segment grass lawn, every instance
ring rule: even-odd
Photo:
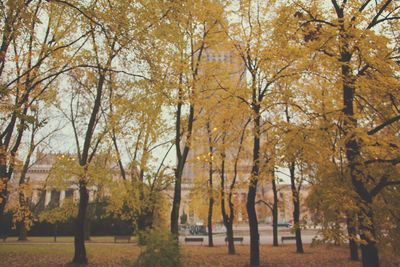
[[[295,245],[285,245],[277,248],[270,246],[261,246],[261,265],[270,267],[277,266],[316,266],[330,267],[361,266],[360,263],[348,261],[348,249],[341,247],[323,247],[325,246],[313,247],[305,246],[306,253],[302,255],[295,254]],[[73,248],[72,244],[27,244],[23,245],[15,244],[0,244],[0,266],[65,266],[72,258],[73,252]],[[227,255],[227,247],[221,246],[212,248],[196,246],[182,246],[182,261],[184,265],[189,267],[198,266],[246,266],[249,261],[249,250],[248,246],[239,246],[237,248],[237,255],[231,256]],[[124,259],[132,261],[140,254],[140,247],[134,244],[97,244],[93,243],[87,245],[90,266],[123,266]],[[382,266],[400,266],[400,260],[389,259],[387,258],[382,261]]]

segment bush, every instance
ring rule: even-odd
[[[145,243],[143,250],[136,261],[131,265],[127,265],[134,267],[177,267],[182,266],[180,262],[180,251],[178,241],[172,237],[172,236],[167,230],[155,229],[147,231],[143,234]]]

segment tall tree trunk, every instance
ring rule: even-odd
[[[378,250],[376,244],[376,234],[373,222],[374,222],[372,207],[372,198],[371,194],[366,187],[363,182],[358,176],[360,166],[359,159],[361,151],[361,145],[355,133],[357,126],[357,119],[354,115],[355,81],[350,64],[352,54],[349,49],[348,38],[343,21],[340,26],[340,43],[342,84],[343,92],[343,108],[344,122],[343,127],[346,140],[345,145],[345,149],[352,185],[359,198],[358,205],[361,210],[359,216],[359,221],[360,237],[364,243],[361,245],[362,259],[362,263],[364,267],[379,267],[379,259]],[[338,12],[339,19],[343,20],[343,12]]]
[[[8,153],[8,148],[10,144],[12,137],[12,133],[14,129],[17,120],[13,118],[8,125],[6,130],[1,134],[5,136],[5,141],[0,139],[0,189],[1,187],[0,196],[0,219],[3,219],[5,207],[8,200],[8,183],[12,176],[14,170],[15,164],[14,160],[7,162],[7,157],[15,158],[20,145],[22,141],[22,138],[24,133],[25,127],[19,127],[17,130],[17,134],[15,142],[12,148]],[[23,109],[22,116],[26,116],[28,108],[26,104]],[[20,121],[20,125],[23,125],[25,123],[25,119],[23,117]],[[12,117],[15,118],[17,117],[16,113],[15,111]]]
[[[232,181],[230,187],[228,196],[229,216],[227,213],[225,206],[225,162],[226,158],[225,147],[225,133],[222,137],[221,162],[220,178],[221,186],[220,188],[221,192],[221,211],[224,225],[226,229],[226,233],[228,246],[228,255],[235,255],[234,234],[233,229],[234,211],[234,207],[232,199],[233,195],[233,190],[235,186],[237,175],[237,168],[239,156],[241,150],[244,134],[245,128],[243,130],[237,155],[236,156],[234,166],[234,172]]]
[[[379,257],[378,250],[376,242],[376,232],[374,222],[373,210],[371,206],[372,202],[362,201],[361,206],[361,211],[359,217],[359,224],[360,234],[361,240],[366,241],[360,244],[362,255],[362,261],[363,267],[379,267]]]
[[[85,244],[85,226],[87,218],[86,217],[89,200],[89,194],[87,188],[87,175],[88,167],[96,152],[98,146],[94,146],[93,151],[88,151],[93,147],[92,141],[97,124],[97,120],[101,105],[105,80],[105,73],[100,65],[98,65],[99,79],[97,84],[95,101],[90,116],[87,126],[85,136],[83,147],[81,154],[79,152],[80,152],[78,139],[76,139],[76,145],[78,149],[79,162],[80,167],[84,169],[84,175],[79,178],[79,200],[78,215],[75,222],[74,251],[74,257],[72,262],[76,264],[88,264],[86,253]],[[111,64],[113,56],[110,55],[106,66],[109,67]],[[72,126],[76,135],[77,130],[74,122],[72,119]],[[111,52],[113,49],[113,44],[112,46]]]
[[[212,135],[211,128],[209,120],[206,124],[206,127],[208,135],[209,155],[210,155],[209,162],[209,178],[208,189],[209,193],[208,195],[209,197],[208,214],[207,222],[208,226],[208,243],[209,247],[213,247],[214,246],[213,241],[212,222],[213,210],[214,201],[213,192],[213,161],[212,163],[213,157],[213,152]]]
[[[75,226],[75,234],[74,239],[75,251],[73,261],[74,264],[88,264],[86,253],[85,244],[85,224],[87,208],[89,199],[89,195],[86,186],[85,182],[81,181],[79,184],[79,197],[80,195],[78,215],[76,219]]]
[[[227,232],[226,231],[228,246],[228,254],[230,255],[234,255],[235,253],[234,239],[233,226],[233,219],[234,215],[233,204],[231,200],[233,194],[229,193],[228,199],[230,211],[230,212],[229,216],[226,211],[225,204],[225,160],[226,156],[224,152],[222,152],[221,155],[221,180],[220,178],[221,184],[221,189],[220,187],[221,193],[221,211],[223,219],[223,222]]]
[[[178,234],[179,217],[179,213],[181,198],[181,188],[182,174],[180,170],[175,170],[175,177],[174,194],[171,213],[170,219],[171,221],[170,230],[173,235],[177,238],[179,233]]]
[[[207,220],[208,222],[208,245],[209,247],[213,247],[214,246],[213,241],[212,221],[213,206],[214,202],[214,198],[212,197],[209,198],[208,216]]]
[[[293,218],[295,230],[296,244],[296,252],[299,253],[304,253],[304,252],[301,235],[300,218],[300,202],[299,193],[296,187],[295,172],[295,162],[290,162],[289,165],[290,177],[291,181],[291,185],[293,204],[294,209],[293,210]]]
[[[253,108],[254,116],[253,156],[253,163],[250,181],[248,191],[246,207],[248,216],[250,232],[250,266],[259,266],[260,261],[259,248],[259,237],[258,222],[255,204],[257,190],[257,186],[259,175],[260,151],[261,122],[260,112],[260,108],[259,104],[255,104]]]
[[[25,224],[26,217],[25,211],[23,211],[22,218],[17,222],[18,236],[18,241],[26,241],[27,239],[27,228]],[[19,192],[19,203],[20,207],[19,208],[24,210],[24,208],[29,208],[28,203],[26,203],[25,198],[25,196],[23,192]],[[21,177],[25,176],[22,174],[21,176],[20,185],[24,183],[24,178]]]
[[[358,246],[355,240],[357,231],[356,232],[356,228],[354,220],[351,214],[347,214],[347,219],[346,221],[347,225],[348,237],[349,241],[350,259],[353,261],[358,261],[359,259],[358,250]]]
[[[177,160],[177,166],[175,170],[175,178],[174,193],[171,213],[170,218],[171,223],[170,228],[171,233],[177,238],[179,234],[178,230],[179,220],[179,214],[181,199],[181,188],[182,178],[183,172],[190,148],[189,144],[191,140],[194,118],[194,105],[195,104],[191,103],[189,109],[189,114],[187,122],[187,126],[186,139],[184,144],[183,153],[181,147],[181,124],[182,114],[183,92],[180,86],[179,93],[179,100],[177,106],[176,118],[175,127],[175,144]],[[182,84],[183,75],[180,75],[180,84]]]
[[[0,157],[0,179],[1,188],[2,188],[0,192],[0,219],[2,219],[3,218],[5,206],[7,202],[7,198],[8,188],[7,190],[8,185],[7,170],[6,172],[5,158],[3,162],[3,156],[1,152]]]
[[[258,223],[255,205],[256,193],[257,183],[258,182],[253,179],[250,184],[249,186],[246,207],[248,215],[248,216],[250,232],[250,265],[253,266],[259,266],[259,238]]]
[[[7,196],[7,180],[8,182],[7,175],[7,171],[6,158],[7,160],[6,153],[6,149],[5,145],[3,145],[1,139],[0,142],[0,180],[1,188],[2,188],[0,192],[0,219],[4,218],[3,217],[4,210]]]
[[[276,185],[276,181],[274,175],[274,170],[272,170],[273,177],[272,181],[273,199],[272,218],[273,216],[273,246],[278,246],[278,222],[278,194]]]

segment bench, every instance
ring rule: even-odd
[[[283,241],[286,240],[296,240],[296,236],[282,236],[281,238],[281,242],[283,245]]]
[[[118,239],[119,240],[127,240],[129,244],[131,239],[131,236],[128,235],[124,236],[126,235],[121,235],[119,236],[114,236],[114,243],[116,243]]]
[[[184,238],[185,243],[192,242],[201,242],[201,244],[203,244],[204,238],[202,237],[185,237],[185,240]]]
[[[241,242],[241,245],[243,245],[243,242],[244,238],[242,237],[234,237],[233,240],[233,242]],[[227,245],[228,240],[227,236],[226,238],[225,236],[225,242]]]

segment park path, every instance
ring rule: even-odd
[[[198,235],[194,236],[190,235],[180,235],[179,240],[181,244],[193,246],[199,245],[206,246],[208,243],[208,236],[204,235]],[[51,241],[25,241],[7,240],[4,242],[0,242],[0,246],[4,244],[32,245],[37,244],[45,244],[52,245],[56,244],[65,245],[69,245],[73,244],[73,241],[59,241],[55,242]],[[87,241],[86,244],[95,245],[113,245],[117,246],[124,245],[137,245],[137,241],[125,242],[119,242],[115,243],[112,241]],[[271,245],[273,241],[272,234],[268,229],[264,231],[260,231],[260,244],[265,245]],[[306,230],[302,235],[302,239],[304,244],[310,244],[316,235],[316,231]],[[239,230],[235,233],[235,237],[243,237],[243,243],[238,243],[238,245],[246,245],[250,244],[250,238],[247,231],[243,230]],[[225,240],[225,233],[220,233],[213,236],[214,245],[218,246],[222,246],[226,245]],[[185,243],[185,237],[199,237],[203,238],[203,243]],[[288,236],[292,235],[289,230],[286,229],[279,232],[278,239],[281,244],[281,236]],[[296,242],[293,240],[283,242],[286,244],[293,244]]]

